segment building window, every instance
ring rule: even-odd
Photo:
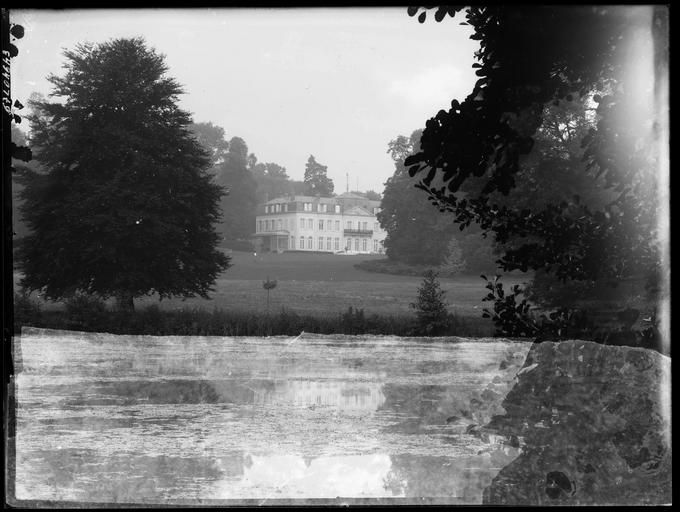
[[[279,230],[279,232],[282,228],[282,221],[283,220],[279,219],[277,221],[277,230]]]
[[[351,230],[352,228],[352,221],[350,220],[347,221],[347,225],[346,229]]]
[[[332,239],[329,237],[327,237],[326,242],[326,248],[328,251],[332,250]]]
[[[269,213],[269,206],[265,205],[265,213]]]
[[[319,229],[321,232],[324,228],[324,222],[323,220],[319,220]]]
[[[307,247],[308,249],[312,249],[313,247],[313,240],[311,236],[309,236],[307,242]]]
[[[312,203],[304,203],[303,206],[304,211],[312,211]]]
[[[340,213],[340,205],[335,205],[335,213]]]
[[[286,212],[288,211],[288,204],[284,204],[283,207],[283,211]]]
[[[346,245],[345,249],[348,251],[352,250],[351,249],[351,240],[352,239],[348,238],[346,240]]]
[[[269,220],[265,220],[265,231],[269,231]]]
[[[369,222],[365,221],[363,223],[363,230],[367,231],[368,229],[368,223]]]
[[[339,238],[335,238],[334,243],[334,249],[335,251],[339,251]]]
[[[274,212],[280,212],[280,204],[276,204],[275,206],[274,204]]]
[[[304,249],[304,237],[300,237],[299,242],[299,247],[300,249]]]
[[[367,240],[365,237],[363,240],[362,247],[364,252],[367,252]]]
[[[318,248],[319,250],[323,250],[323,237],[319,237],[318,240]]]
[[[300,228],[303,229],[304,229],[305,225],[305,219],[301,218],[300,221]]]
[[[340,230],[340,221],[336,220],[335,223],[335,230],[338,231]]]
[[[359,246],[360,242],[358,238],[356,239],[355,240],[355,251],[359,252]]]
[[[319,212],[324,213],[328,212],[327,211],[327,204],[320,204],[318,205],[319,209]]]
[[[308,229],[313,229],[313,219],[309,218],[311,219],[307,219]]]
[[[263,231],[263,222],[264,221],[260,220],[258,222],[258,231],[261,232]]]
[[[373,252],[378,252],[378,241],[376,240],[374,240],[373,248]]]

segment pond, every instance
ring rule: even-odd
[[[243,338],[120,336],[26,329],[15,341],[16,454],[15,493],[18,500],[94,503],[197,504],[269,503],[273,500],[339,499],[350,503],[358,499],[414,500],[419,503],[482,503],[483,493],[497,474],[519,456],[523,439],[497,436],[479,429],[504,411],[502,405],[532,344],[501,339],[432,341],[405,338],[302,335],[296,338]]]

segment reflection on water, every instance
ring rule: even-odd
[[[17,499],[134,503],[207,502],[235,499],[418,497],[447,499],[454,503],[481,503],[483,491],[500,471],[519,455],[518,445],[478,430],[494,416],[505,412],[501,406],[531,344],[504,341],[444,343],[389,338],[340,340],[329,337],[289,339],[112,336],[25,330],[18,348],[16,455],[16,495]]]
[[[344,381],[321,381],[297,380],[277,381],[271,388],[255,391],[253,402],[260,405],[283,404],[292,404],[302,406],[310,406],[331,407],[344,410],[353,409],[360,409],[370,411],[376,411],[384,402],[385,398],[381,390],[382,385],[377,382],[356,383]]]
[[[210,497],[221,499],[258,497],[265,498],[275,498],[288,497],[292,498],[379,497],[386,496],[384,481],[391,467],[390,456],[383,454],[336,456],[315,458],[283,454],[267,456],[246,456],[247,462],[242,475],[235,479],[227,478],[216,482],[209,490]]]

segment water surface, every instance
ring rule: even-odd
[[[25,329],[16,341],[16,498],[20,500],[50,500],[101,503],[220,503],[226,500],[340,498],[425,498],[454,503],[481,503],[483,491],[500,470],[520,455],[517,443],[491,435],[479,435],[478,427],[504,411],[500,404],[507,394],[531,344],[504,340],[426,341],[391,337],[303,336],[296,338],[243,338],[120,336]]]

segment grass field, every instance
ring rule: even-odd
[[[268,278],[277,280],[277,287],[270,292],[270,310],[276,311],[284,308],[302,314],[337,314],[345,311],[350,307],[364,309],[366,314],[401,314],[414,312],[408,305],[416,299],[417,289],[422,281],[420,277],[372,273],[355,268],[354,264],[370,259],[381,259],[383,256],[359,255],[355,256],[305,253],[258,253],[256,257],[251,253],[231,252],[233,266],[219,276],[210,300],[200,298],[163,300],[159,303],[155,296],[136,299],[137,306],[157,304],[163,309],[191,308],[218,309],[257,312],[266,310],[266,293],[261,283]],[[485,304],[481,300],[485,293],[483,280],[477,275],[462,275],[452,279],[440,278],[451,312],[466,316],[479,316]],[[528,275],[519,274],[505,277],[506,286],[527,281]]]
[[[219,308],[248,311],[263,311],[266,307],[266,293],[261,284],[267,277],[277,280],[277,287],[270,292],[270,307],[272,311],[284,308],[300,313],[337,313],[345,311],[350,307],[364,309],[366,314],[396,314],[413,312],[409,305],[414,300],[421,281],[420,277],[393,275],[368,272],[354,268],[355,264],[368,259],[380,259],[382,256],[313,254],[303,253],[259,254],[232,252],[232,266],[218,278],[211,300],[196,298],[186,300],[176,299],[161,302],[161,308],[196,307]],[[465,315],[480,315],[484,304],[481,300],[485,293],[483,280],[477,275],[465,275],[450,279],[440,280],[450,306],[450,311]],[[525,274],[505,278],[507,286],[529,280]],[[144,298],[137,301],[140,305],[158,302],[153,298]]]

